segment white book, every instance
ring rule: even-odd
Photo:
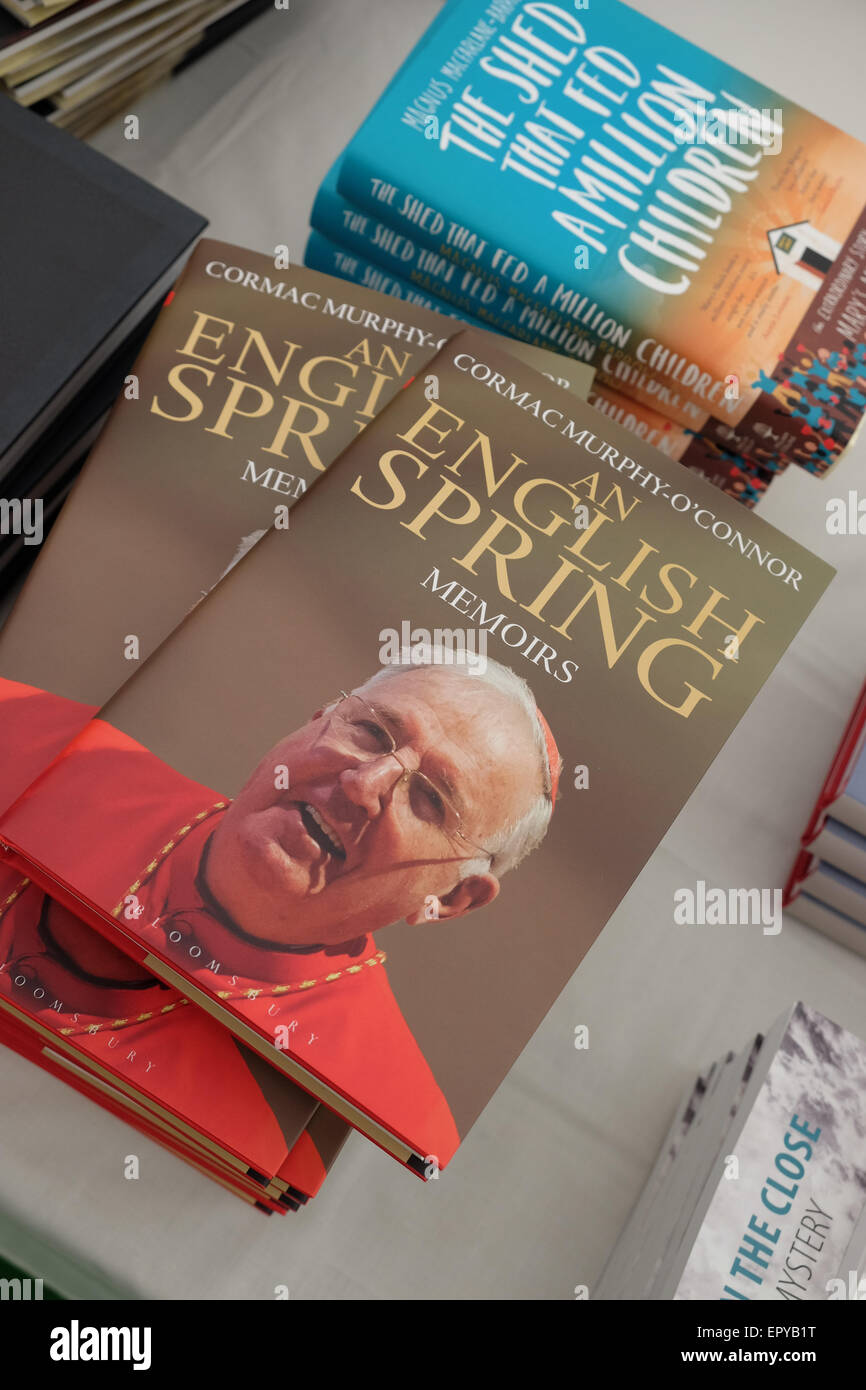
[[[829,1281],[835,1278],[866,1206],[866,1042],[799,1002],[771,1030],[724,1147],[738,1159],[738,1176],[727,1177],[714,1165],[689,1226],[681,1251],[658,1297],[694,1300],[801,1301],[829,1299]]]
[[[637,1251],[641,1248],[647,1223],[657,1198],[665,1183],[678,1151],[694,1121],[717,1069],[715,1063],[688,1085],[677,1107],[650,1174],[612,1252],[592,1292],[593,1299],[603,1300],[617,1297]]]
[[[668,1207],[663,1216],[664,1239],[656,1256],[655,1265],[641,1297],[649,1299],[656,1297],[680,1251],[685,1234],[704,1186],[707,1173],[718,1160],[718,1156],[726,1157],[728,1152],[727,1141],[733,1119],[746,1090],[763,1042],[763,1035],[758,1035],[725,1067],[724,1084],[719,1087],[713,1106],[708,1110],[692,1152],[674,1175]]]

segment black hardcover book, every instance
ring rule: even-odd
[[[38,540],[29,539],[23,534],[0,535],[0,594],[4,593],[36,558],[55,518],[100,432],[115,400],[124,388],[125,380],[158,313],[158,308],[151,311],[104,364],[5,477],[3,489],[7,498],[42,500]]]
[[[13,467],[169,289],[207,220],[105,157],[9,101],[0,101],[0,181],[7,215],[0,225],[0,299],[4,327],[0,337],[0,481]]]

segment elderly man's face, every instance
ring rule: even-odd
[[[364,758],[348,752],[330,715],[322,712],[267,753],[221,822],[212,841],[206,872],[210,892],[246,933],[276,945],[337,944],[406,917],[411,922],[423,920],[426,900],[437,897],[439,918],[459,915],[492,900],[499,888],[495,876],[483,871],[460,881],[461,861],[478,856],[462,839],[450,839],[441,830],[429,798],[411,792],[397,760],[378,749]],[[424,772],[439,787],[450,789],[464,832],[478,846],[490,843],[502,827],[524,816],[541,791],[541,774],[531,728],[524,709],[481,680],[446,667],[408,671],[357,693],[372,703],[397,733],[398,755],[404,766]],[[280,766],[288,768],[288,790],[276,789]]]

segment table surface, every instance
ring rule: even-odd
[[[866,437],[824,484],[793,468],[775,483],[760,514],[838,568],[836,580],[440,1180],[423,1186],[355,1134],[318,1200],[299,1215],[268,1221],[15,1056],[0,1056],[0,1250],[73,1296],[120,1294],[163,1299],[273,1299],[276,1285],[288,1285],[292,1299],[409,1298],[569,1299],[578,1283],[592,1286],[649,1171],[679,1093],[698,1067],[763,1027],[798,996],[866,1037],[866,962],[788,917],[778,938],[748,927],[675,927],[672,892],[702,877],[714,885],[780,886],[866,668],[866,537],[829,537],[825,525],[825,501],[858,486],[866,457]],[[289,10],[270,11],[209,57],[139,103],[141,139],[127,143],[116,126],[95,136],[94,145],[208,215],[212,235],[260,250],[284,243],[300,258],[317,183],[437,8],[437,0],[291,0]],[[812,0],[736,0],[695,6],[692,0],[638,0],[635,6],[866,140],[862,66],[866,13],[862,0],[827,0],[817,29]],[[123,1178],[127,1153],[140,1155],[140,1180]],[[575,1025],[589,1025],[589,1050],[573,1048]]]

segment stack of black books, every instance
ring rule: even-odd
[[[149,326],[206,223],[201,216],[11,102],[0,102],[0,179],[7,210],[0,233],[0,302],[4,308],[0,347],[0,590],[6,587],[38,549],[114,399],[123,391],[134,394],[137,382],[127,374]]]

